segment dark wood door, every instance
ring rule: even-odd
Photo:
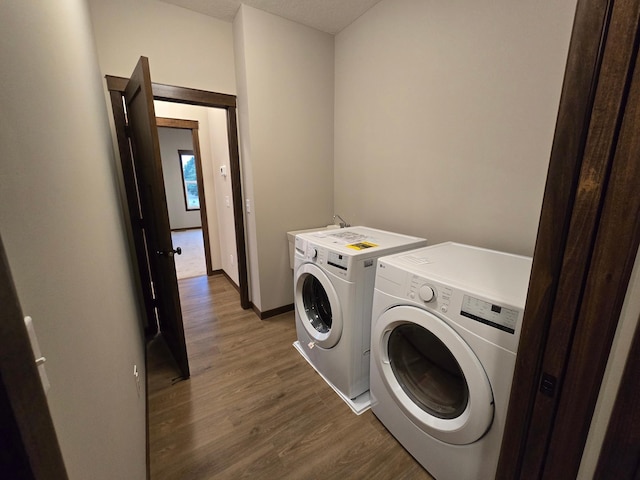
[[[190,375],[174,258],[175,251],[172,244],[160,152],[148,58],[141,57],[125,88],[125,100],[128,119],[130,140],[138,192],[142,223],[148,258],[155,305],[160,331],[173,355],[184,379]]]

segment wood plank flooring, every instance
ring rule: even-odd
[[[293,312],[261,321],[252,311],[241,310],[237,291],[224,276],[188,278],[180,281],[180,291],[192,377],[185,381],[177,379],[177,370],[169,359],[162,338],[156,338],[148,344],[148,377],[151,480],[180,479],[340,479],[433,479],[386,430],[370,411],[357,416],[305,361],[292,345],[296,338]]]

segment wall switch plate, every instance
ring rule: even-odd
[[[36,364],[42,385],[45,393],[49,390],[50,384],[46,373],[45,366],[46,358],[41,353],[32,318],[29,316],[25,316],[24,320],[28,335],[34,355],[34,360]]]
[[[134,364],[133,369],[133,373],[136,383],[136,385],[138,397],[140,397],[141,393],[141,389],[139,372],[136,364]]]

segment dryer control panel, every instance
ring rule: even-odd
[[[492,299],[477,293],[473,293],[428,277],[405,271],[387,263],[383,259],[378,265],[375,283],[374,306],[380,293],[384,292],[387,302],[390,295],[400,304],[412,305],[434,312],[451,325],[456,325],[512,352],[517,350],[523,310],[498,299]]]
[[[520,311],[492,303],[464,294],[460,314],[468,318],[504,331],[514,335],[518,317]]]

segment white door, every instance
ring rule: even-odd
[[[331,348],[337,344],[341,337],[343,325],[342,318],[342,312],[337,294],[327,275],[318,267],[313,264],[302,264],[296,272],[295,295],[295,307],[306,331],[318,347]]]
[[[467,343],[444,321],[428,311],[409,306],[397,306],[386,311],[376,321],[372,335],[372,356],[382,377],[383,383],[404,413],[420,428],[428,434],[446,443],[461,445],[473,443],[484,435],[491,425],[494,413],[493,396],[490,384],[482,365]]]

